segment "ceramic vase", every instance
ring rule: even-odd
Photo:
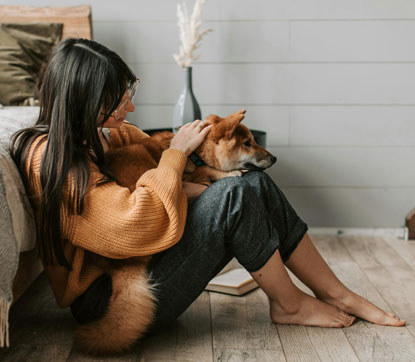
[[[192,67],[184,67],[184,74],[185,82],[183,90],[178,99],[175,106],[173,114],[172,127],[174,133],[177,133],[178,129],[183,125],[187,123],[192,122],[197,119],[201,119],[201,113],[199,105],[194,95],[192,87]]]

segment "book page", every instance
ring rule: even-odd
[[[239,268],[234,269],[219,275],[212,279],[209,283],[211,285],[220,285],[238,288],[247,283],[254,280],[250,274],[246,269]]]

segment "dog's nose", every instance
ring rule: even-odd
[[[272,156],[271,161],[273,165],[277,160],[278,159],[274,156]]]

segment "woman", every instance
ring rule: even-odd
[[[135,110],[132,99],[138,81],[133,73],[117,54],[94,41],[82,39],[66,39],[55,48],[46,69],[40,91],[40,114],[36,124],[13,135],[10,146],[12,156],[19,168],[36,212],[42,262],[58,303],[62,307],[71,306],[72,313],[80,324],[104,316],[111,292],[111,279],[87,258],[87,251],[110,258],[121,259],[131,256],[152,255],[148,269],[157,284],[158,305],[156,314],[147,335],[175,320],[200,294],[209,281],[234,257],[248,270],[269,298],[271,319],[274,323],[329,327],[343,327],[352,325],[356,316],[376,324],[401,326],[406,323],[389,312],[385,312],[344,286],[336,277],[316,249],[307,233],[307,225],[300,219],[278,187],[266,173],[254,171],[245,173],[242,177],[223,178],[209,186],[180,181],[188,155],[200,145],[211,128],[203,127],[204,121],[197,120],[182,127],[172,140],[170,148],[164,151],[158,167],[148,171],[137,181],[137,188],[131,195],[127,189],[116,184],[104,161],[104,152],[138,141],[147,135],[124,120],[127,113]],[[284,264],[313,291],[317,299],[305,294],[292,283]],[[109,140],[103,132],[103,127],[110,129]],[[62,204],[67,213],[58,212]],[[80,237],[86,231],[89,237]]]

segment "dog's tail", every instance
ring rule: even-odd
[[[106,313],[101,319],[81,326],[75,331],[74,337],[75,341],[85,353],[97,355],[104,354],[112,354],[124,352],[128,349],[142,336],[153,319],[154,315],[156,299],[155,296],[155,284],[150,284],[145,264],[138,265],[128,265],[110,271],[112,278],[113,290]]]

